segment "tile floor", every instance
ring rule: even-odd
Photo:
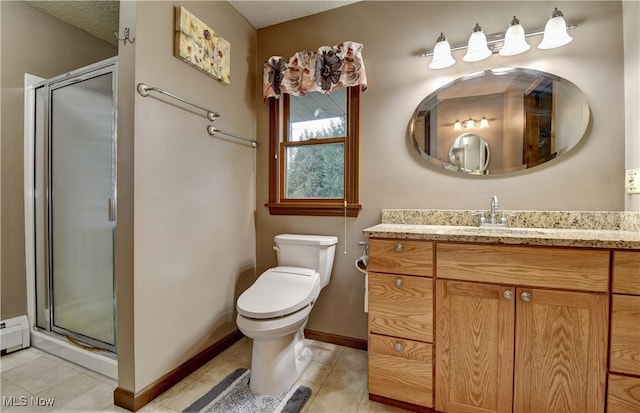
[[[113,390],[118,386],[115,381],[33,348],[29,348],[3,356],[0,360],[1,372],[1,412],[129,412],[113,404]],[[312,389],[311,399],[306,403],[303,412],[313,413],[318,412],[326,413],[403,412],[405,411],[368,400],[367,385],[367,357],[365,351],[309,340],[309,344],[314,354],[312,362],[297,382]],[[243,338],[211,361],[142,408],[139,412],[173,413],[182,411],[235,369],[241,367],[250,368],[251,341]],[[19,406],[23,401],[27,406]]]

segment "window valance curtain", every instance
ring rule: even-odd
[[[361,52],[363,45],[356,42],[346,41],[333,46],[322,46],[316,51],[302,51],[295,53],[287,63],[282,56],[272,56],[264,63],[263,86],[263,97],[265,101],[270,97],[278,98],[281,94],[285,93],[297,96],[304,96],[306,92],[319,92],[327,94],[343,87],[360,85],[362,91],[366,90],[367,86],[366,74]]]

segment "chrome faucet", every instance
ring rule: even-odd
[[[502,211],[500,218],[498,218],[497,213],[499,208],[499,204],[497,196],[493,194],[491,201],[489,213],[488,217],[485,216],[486,212],[482,211],[470,211],[471,215],[475,215],[479,216],[478,227],[491,227],[508,228],[509,224],[507,218],[508,215],[515,215],[514,213]]]
[[[489,224],[497,224],[496,211],[499,207],[498,199],[496,195],[493,195],[491,199],[490,211],[489,218]]]

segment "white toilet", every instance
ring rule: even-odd
[[[287,390],[298,378],[310,363],[312,358],[311,350],[305,346],[303,331],[312,308],[322,288],[329,284],[338,237],[331,236],[299,235],[283,234],[275,237],[275,249],[277,253],[278,266],[270,269],[261,274],[253,285],[241,294],[237,301],[237,325],[242,333],[253,340],[250,386],[251,392],[261,395],[272,395]]]

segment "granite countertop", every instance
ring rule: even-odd
[[[488,243],[526,245],[626,249],[640,249],[640,233],[637,226],[640,221],[640,214],[608,212],[558,212],[512,211],[515,215],[511,220],[512,224],[511,228],[478,228],[472,221],[468,221],[469,211],[402,210],[383,210],[383,223],[362,230],[367,237],[441,241]]]

